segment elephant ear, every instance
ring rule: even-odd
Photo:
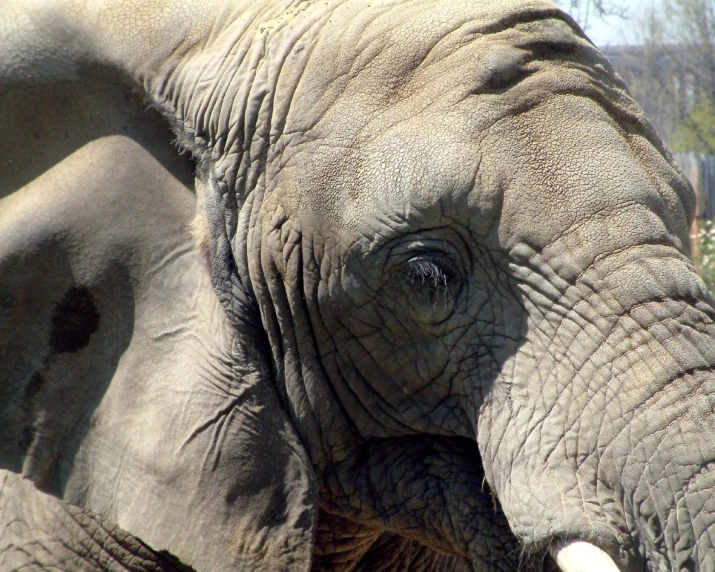
[[[231,326],[211,284],[209,267],[191,240],[190,224],[195,210],[191,165],[170,143],[173,137],[160,118],[149,113],[120,80],[107,76],[95,80],[16,87],[0,87],[0,429],[0,467],[23,475],[42,491],[115,524],[156,551],[165,551],[198,570],[309,570],[317,505],[313,470],[276,394],[257,336]],[[43,527],[46,536],[55,528],[59,543],[67,524],[59,518]]]

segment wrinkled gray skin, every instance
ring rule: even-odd
[[[559,540],[584,539],[606,550],[622,570],[715,569],[715,347],[712,302],[687,258],[693,194],[659,139],[608,64],[572,21],[548,2],[520,0],[383,0],[271,1],[5,0],[0,18],[0,386],[0,569],[263,570],[506,570],[550,567],[545,548]],[[186,152],[180,156],[166,120]]]

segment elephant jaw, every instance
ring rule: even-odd
[[[560,541],[548,549],[550,552],[560,569],[565,572],[620,572],[618,568],[611,557],[606,552],[590,543],[579,540]]]

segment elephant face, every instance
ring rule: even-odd
[[[265,195],[248,246],[249,272],[268,330],[275,361],[283,364],[285,391],[297,425],[319,467],[323,455],[344,456],[357,442],[424,434],[477,439],[486,474],[518,538],[531,550],[543,550],[554,538],[584,538],[615,553],[625,562],[637,563],[634,525],[621,498],[632,495],[635,482],[625,482],[620,471],[634,461],[629,410],[669,384],[679,361],[681,340],[653,337],[634,308],[676,319],[683,306],[661,307],[683,293],[692,300],[708,298],[686,257],[692,195],[654,133],[594,48],[557,15],[541,12],[515,26],[476,38],[475,27],[457,26],[402,48],[402,61],[382,46],[362,69],[356,64],[327,110],[300,106],[310,98],[299,88],[323,72],[328,56],[315,49],[295,91],[283,130],[292,134],[267,161]],[[656,412],[646,425],[661,430],[669,421]],[[705,313],[696,319],[707,329],[710,320]],[[339,422],[343,440],[331,432]],[[404,28],[418,27],[407,16]],[[604,507],[621,505],[616,515]],[[634,341],[633,327],[645,337]]]
[[[547,548],[570,570],[564,542],[584,540],[610,565],[626,570],[711,566],[713,423],[713,312],[710,298],[688,259],[688,229],[695,203],[690,187],[610,66],[571,20],[548,2],[437,1],[316,3],[222,3],[188,21],[181,1],[166,8],[160,34],[153,19],[131,16],[126,3],[78,17],[58,9],[58,27],[31,18],[30,30],[48,29],[23,58],[0,60],[0,78],[93,74],[72,61],[117,68],[140,84],[196,160],[194,242],[186,227],[187,182],[168,147],[165,127],[124,118],[130,104],[100,90],[87,98],[123,112],[104,125],[131,135],[132,142],[102,139],[10,197],[19,219],[50,194],[100,205],[80,216],[59,208],[31,234],[11,222],[1,231],[15,241],[5,263],[17,277],[5,299],[21,300],[32,283],[16,260],[45,252],[49,234],[60,256],[35,264],[64,277],[44,287],[69,290],[54,306],[41,301],[10,303],[7,323],[18,323],[21,308],[31,308],[39,325],[24,337],[50,340],[52,352],[18,350],[5,391],[17,394],[7,416],[19,428],[7,436],[1,466],[24,474],[44,490],[141,538],[141,550],[167,551],[195,568],[268,570],[513,569],[545,566]],[[93,394],[70,410],[52,405],[81,379],[95,379]],[[62,57],[42,61],[44,41],[69,33],[77,39]],[[37,425],[58,433],[49,447],[32,430],[24,448],[15,443]],[[65,531],[54,511],[44,524],[53,536]],[[49,410],[58,419],[47,426],[37,420]],[[126,34],[122,18],[134,21],[138,33]],[[31,496],[31,488],[12,479],[14,489]],[[59,501],[37,496],[42,508]],[[105,134],[88,126],[88,140]]]

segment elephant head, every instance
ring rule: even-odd
[[[0,508],[6,566],[65,562],[66,554],[101,569],[103,549],[121,567],[156,554],[156,567],[185,565],[208,570],[483,570],[551,567],[548,550],[563,568],[626,570],[714,567],[715,349],[712,300],[689,260],[688,229],[695,209],[692,189],[610,65],[566,14],[542,0],[167,1],[12,0],[1,17],[0,74],[3,171],[0,211],[1,464],[5,469]],[[87,528],[116,529],[120,534],[86,541]]]

